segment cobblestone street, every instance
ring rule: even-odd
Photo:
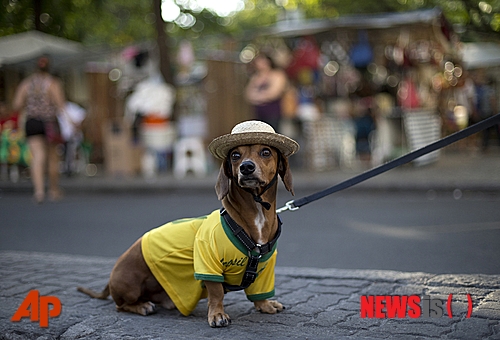
[[[258,313],[242,293],[228,293],[225,298],[226,312],[232,317],[233,323],[226,329],[212,329],[207,325],[205,301],[201,301],[192,315],[184,318],[179,312],[160,309],[158,313],[147,317],[126,313],[117,312],[111,299],[105,301],[92,299],[76,291],[76,286],[81,285],[100,290],[105,286],[115,259],[39,253],[13,252],[0,252],[0,302],[3,307],[0,312],[0,339],[194,339],[211,338],[224,339],[291,338],[337,339],[342,338],[369,339],[402,338],[500,339],[500,277],[488,275],[438,275],[384,271],[321,269],[278,267],[276,274],[276,298],[287,307],[281,314],[269,315]],[[443,301],[443,316],[439,318],[360,318],[360,300],[362,295],[426,295]],[[51,295],[60,298],[62,305],[62,312],[60,316],[49,320],[49,328],[40,328],[38,323],[25,318],[19,322],[11,322],[10,319],[30,290],[36,290],[43,296]],[[452,303],[453,318],[449,318],[445,305],[450,294],[453,294]],[[467,294],[471,295],[473,303],[472,317],[467,318]]]

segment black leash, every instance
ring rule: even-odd
[[[284,207],[277,209],[277,214],[288,210],[292,211],[296,210],[305,205],[326,196],[345,189],[355,185],[402,165],[410,162],[422,156],[442,148],[458,141],[483,130],[500,123],[500,114],[495,115],[471,126],[459,131],[421,148],[374,168],[354,177],[324,190],[299,199],[287,202]]]
[[[223,207],[220,212],[221,215],[224,219],[234,235],[238,238],[248,251],[248,263],[240,285],[230,285],[224,282],[223,285],[226,291],[239,291],[247,288],[254,282],[257,277],[257,268],[261,257],[272,251],[281,233],[281,227],[282,223],[278,215],[278,228],[275,237],[267,243],[263,245],[255,243],[252,239],[231,217]]]

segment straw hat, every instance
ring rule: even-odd
[[[238,146],[256,144],[264,144],[278,149],[284,157],[288,157],[299,151],[299,144],[290,138],[275,132],[271,126],[261,121],[254,121],[246,121],[238,124],[232,129],[231,133],[215,138],[208,146],[209,150],[217,159],[224,160],[227,156],[230,150]]]

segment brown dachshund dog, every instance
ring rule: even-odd
[[[119,311],[126,311],[146,315],[154,313],[156,303],[168,309],[177,308],[183,315],[189,315],[201,298],[208,297],[208,322],[211,327],[227,327],[231,320],[224,310],[223,302],[224,294],[240,283],[251,258],[259,262],[252,282],[241,287],[260,312],[272,314],[283,311],[282,303],[268,299],[274,295],[274,269],[276,258],[275,243],[271,242],[279,236],[281,223],[276,213],[277,177],[281,177],[286,189],[293,194],[292,177],[288,163],[288,156],[298,150],[296,142],[276,133],[263,123],[252,121],[253,125],[248,127],[248,121],[234,127],[232,134],[220,137],[219,144],[212,142],[210,151],[221,160],[221,148],[225,157],[221,166],[216,185],[217,198],[222,201],[223,212],[215,211],[209,215],[197,218],[174,221],[150,231],[132,245],[117,261],[111,273],[108,285],[100,294],[78,286],[78,290],[95,298],[105,299],[111,295]],[[240,227],[255,246],[254,250],[246,249],[235,233],[231,232],[230,224]],[[235,138],[222,138],[236,135],[235,129],[243,125],[243,133]],[[266,247],[268,254],[253,254]],[[261,128],[265,130],[266,138],[262,138]],[[259,140],[262,144],[246,144]],[[283,146],[283,139],[289,148]]]

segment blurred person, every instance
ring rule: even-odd
[[[65,148],[64,159],[64,171],[68,177],[77,172],[77,167],[76,162],[78,149],[83,141],[83,134],[81,130],[81,124],[85,118],[87,113],[85,109],[73,102],[67,101],[65,110],[66,114],[60,114],[58,117]]]
[[[476,107],[477,100],[474,83],[468,72],[464,68],[462,76],[458,78],[458,82],[454,90],[454,97],[456,101],[454,109],[455,117],[460,129],[462,129],[478,122]],[[476,147],[477,135],[473,135],[457,143],[458,148],[465,150]]]
[[[33,198],[36,203],[42,203],[45,198],[45,189],[44,180],[46,167],[48,166],[49,182],[49,200],[58,200],[62,198],[62,193],[59,186],[59,157],[57,151],[57,146],[62,140],[57,119],[59,112],[64,112],[65,106],[65,99],[61,83],[49,73],[49,59],[46,55],[38,58],[36,72],[21,82],[15,94],[13,105],[14,110],[25,110],[25,133],[32,156],[31,165],[31,176],[34,188]]]
[[[458,78],[458,83],[454,88],[454,92],[455,106],[464,106],[464,114],[467,117],[465,122],[465,126],[461,127],[462,128],[473,124],[477,119],[475,108],[477,99],[476,96],[474,83],[471,77],[470,78],[468,74],[464,69],[462,76]]]
[[[484,73],[482,73],[476,83],[476,91],[477,101],[476,105],[477,119],[481,121],[490,117],[496,114],[498,110],[494,79],[486,77]],[[486,151],[488,147],[490,135],[492,131],[495,131],[497,138],[500,144],[500,129],[499,125],[495,125],[482,131],[482,150]]]
[[[11,157],[10,152],[11,140],[13,136],[13,132],[17,131],[18,119],[18,115],[10,113],[7,106],[4,102],[0,102],[0,179],[4,180],[9,178],[9,166],[10,168],[10,177],[13,182],[16,182],[18,177],[17,164],[10,165]]]
[[[267,123],[273,127],[275,131],[279,131],[280,120],[282,115],[281,100],[287,87],[288,81],[285,72],[276,66],[271,58],[265,54],[261,53],[254,58],[253,63],[255,71],[251,76],[245,91],[245,95],[247,100],[254,108],[256,119]]]
[[[354,118],[354,122],[356,129],[355,137],[356,147],[356,152],[358,156],[361,161],[371,161],[372,145],[372,140],[373,134],[376,129],[375,121],[372,110],[370,106],[366,105],[366,100],[359,100],[364,102],[359,104],[360,108],[360,112],[356,114]]]
[[[462,74],[452,79],[455,83],[450,82],[450,86],[443,89],[442,96],[442,104],[444,123],[444,133],[447,135],[454,133],[465,128],[476,120],[476,96],[474,82],[469,76],[467,71],[465,69]],[[471,136],[466,139],[457,142],[454,147],[458,150],[466,150],[470,144],[474,144],[474,140],[475,136]],[[462,70],[461,65],[455,65],[455,68]]]

